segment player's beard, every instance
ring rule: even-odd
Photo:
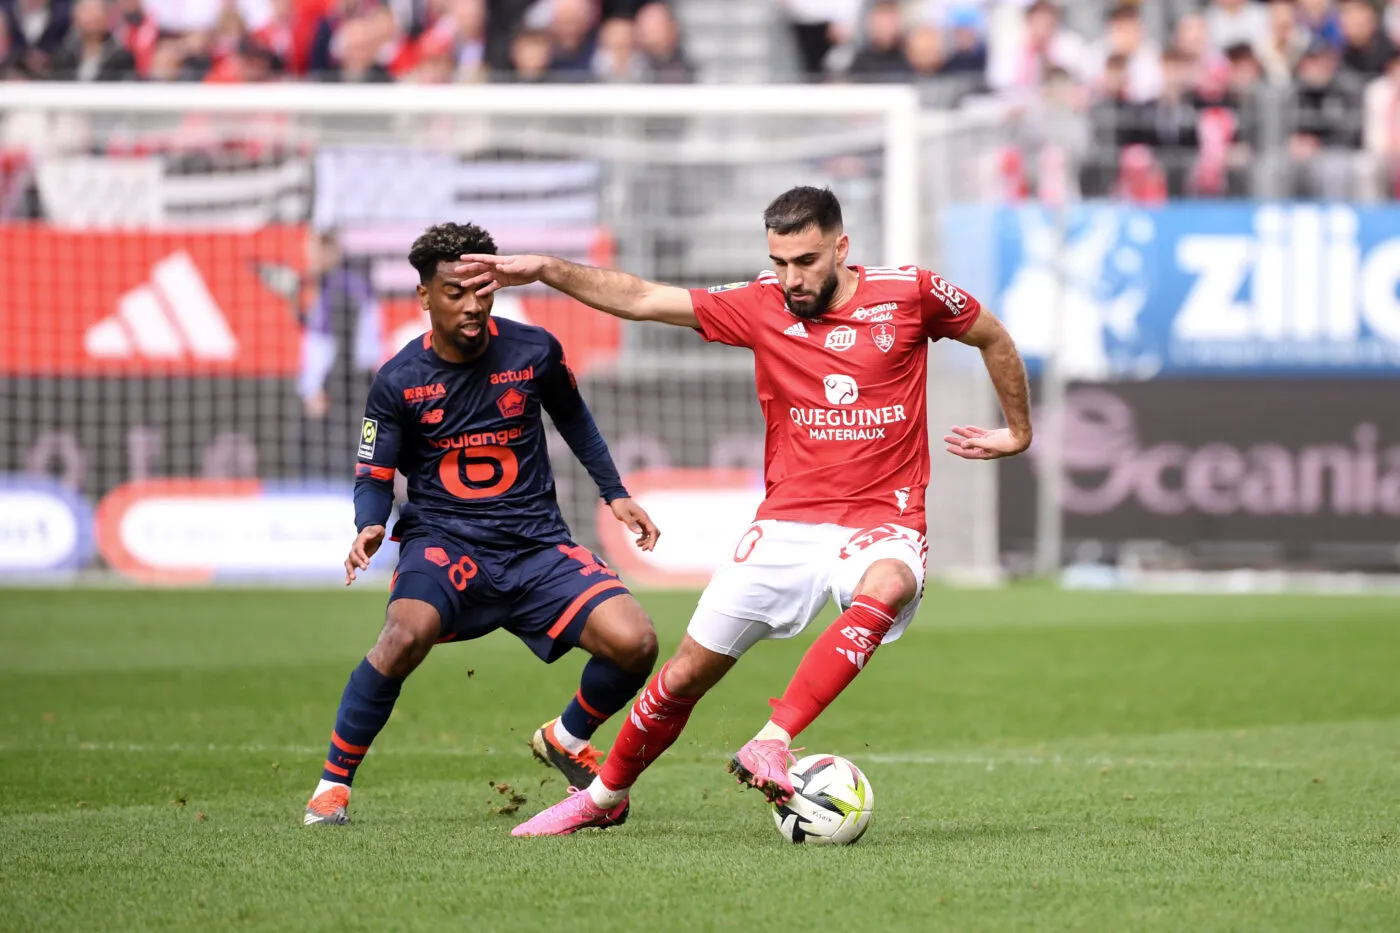
[[[791,291],[785,292],[786,303],[789,311],[800,318],[811,320],[818,318],[826,312],[839,284],[835,270],[823,283],[817,294],[812,298],[808,299],[804,298],[801,305],[796,304]]]

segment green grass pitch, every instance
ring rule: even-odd
[[[1400,931],[1400,600],[1356,597],[1173,597],[1064,593],[1032,586],[993,592],[932,591],[906,639],[886,649],[800,744],[850,757],[866,770],[876,791],[875,822],[860,845],[839,850],[782,843],[759,796],[734,787],[723,758],[756,730],[810,638],[759,645],[698,709],[683,740],[641,781],[628,826],[561,839],[511,840],[510,826],[563,794],[562,780],[530,759],[525,740],[572,695],[582,655],[545,668],[506,634],[437,650],[408,684],[394,716],[360,770],[350,827],[301,827],[301,809],[318,776],[341,687],[379,628],[383,591],[0,591],[0,930],[470,930],[475,931],[862,930]],[[694,594],[642,594],[668,652],[680,638]],[[516,814],[496,813],[515,793],[527,798]]]

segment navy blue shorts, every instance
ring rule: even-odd
[[[472,640],[501,628],[519,637],[540,659],[550,664],[576,645],[588,617],[599,604],[628,591],[616,574],[585,548],[570,543],[539,546],[510,552],[470,545],[440,533],[414,534],[400,542],[400,553],[389,600],[408,598],[427,602],[437,608],[441,618],[440,642]]]

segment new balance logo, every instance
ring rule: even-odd
[[[232,361],[237,356],[238,344],[225,316],[188,253],[181,250],[156,263],[152,269],[150,281],[123,294],[118,301],[117,311],[89,327],[84,336],[84,348],[90,356],[102,359],[148,358],[176,360],[186,356],[203,361]]]
[[[797,321],[782,332],[786,335],[806,339],[808,338],[808,333],[802,321]]]
[[[868,658],[867,654],[862,653],[849,649],[837,649],[838,653],[852,663],[858,671],[862,670]]]

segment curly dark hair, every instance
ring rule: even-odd
[[[438,264],[443,261],[454,261],[464,254],[496,254],[497,246],[488,232],[474,224],[449,223],[436,224],[428,228],[415,240],[408,254],[408,262],[419,274],[421,283],[426,285],[436,273]]]
[[[773,200],[764,212],[765,228],[780,235],[794,234],[815,225],[824,233],[840,230],[843,224],[839,201],[829,188],[817,188],[809,186],[799,186],[790,189]]]

